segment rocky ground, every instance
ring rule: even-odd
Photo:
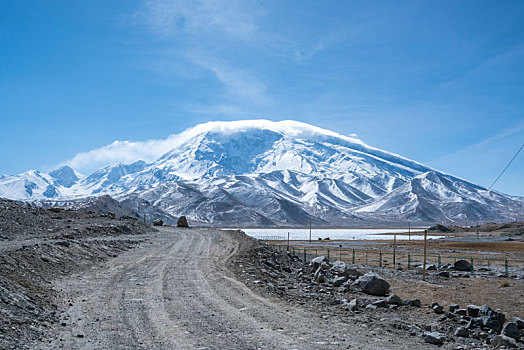
[[[404,300],[389,291],[390,284],[401,280],[405,284],[415,285],[420,282],[420,277],[410,272],[387,269],[381,269],[360,265],[352,265],[339,261],[331,261],[323,256],[304,262],[300,257],[277,251],[266,245],[253,245],[251,249],[231,261],[231,268],[235,270],[238,278],[251,288],[264,295],[276,294],[290,303],[315,311],[327,318],[340,317],[373,330],[372,336],[380,337],[384,333],[397,333],[407,338],[420,338],[426,343],[438,345],[451,349],[471,349],[499,347],[523,348],[524,321],[520,317],[508,318],[499,310],[495,311],[487,305],[460,305],[452,303],[440,306],[438,302],[421,303],[420,299],[427,299],[425,295],[412,294],[408,300]],[[444,266],[439,272],[433,265],[428,273],[427,284],[441,285],[443,279],[449,280],[449,276],[462,277],[469,277],[471,266],[468,261],[458,261],[456,266]],[[514,298],[523,298],[518,293]]]
[[[58,322],[58,306],[59,292],[53,287],[55,282],[91,268],[142,242],[141,235],[153,230],[136,220],[126,217],[117,219],[111,216],[79,211],[66,211],[59,209],[42,209],[24,205],[11,201],[0,201],[0,349],[17,349],[25,347],[33,341],[44,337]]]

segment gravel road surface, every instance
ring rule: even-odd
[[[323,318],[312,311],[292,306],[279,299],[259,296],[236,279],[225,263],[243,247],[241,234],[216,230],[163,228],[159,232],[145,235],[147,241],[136,248],[126,252],[87,273],[65,279],[55,287],[61,291],[63,313],[58,332],[50,330],[49,337],[34,345],[34,349],[347,349],[421,348],[419,343],[386,334],[372,335],[371,330],[349,319],[345,322]]]

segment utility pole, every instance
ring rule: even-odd
[[[311,245],[312,239],[312,224],[311,219],[310,217],[309,224],[309,242]]]
[[[408,245],[410,245],[410,221],[408,221]]]

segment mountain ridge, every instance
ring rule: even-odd
[[[196,222],[212,225],[234,223],[243,226],[307,225],[310,220],[318,225],[333,226],[373,223],[377,224],[398,223],[409,220],[424,223],[462,223],[474,220],[487,221],[509,221],[522,215],[524,204],[522,199],[493,191],[401,156],[367,145],[360,140],[303,123],[293,121],[273,122],[262,120],[231,122],[213,122],[199,125],[181,133],[173,148],[151,163],[140,160],[130,164],[112,164],[85,176],[68,167],[63,167],[47,174],[33,170],[19,175],[0,177],[0,197],[27,201],[60,200],[74,201],[94,196],[107,195],[145,212],[160,214],[165,213],[166,217],[185,215]]]

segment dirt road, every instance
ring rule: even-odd
[[[313,312],[291,306],[277,299],[269,299],[261,297],[236,280],[227,267],[226,261],[242,248],[238,235],[212,230],[162,228],[159,233],[147,235],[148,242],[109,261],[101,268],[96,268],[86,274],[65,280],[57,289],[62,289],[63,305],[67,311],[62,317],[63,321],[58,333],[49,331],[50,338],[34,345],[35,349],[340,349],[420,348],[421,344],[409,339],[401,340],[393,334],[376,334],[366,325],[355,324],[350,318],[345,322],[325,318]]]

